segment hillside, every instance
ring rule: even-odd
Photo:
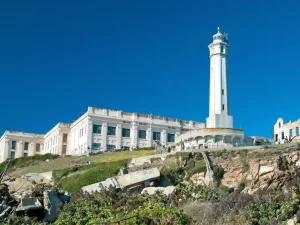
[[[152,151],[121,152],[106,153],[89,157],[68,157],[55,159],[55,155],[49,162],[41,161],[26,167],[20,163],[21,167],[15,164],[9,173],[19,175],[28,172],[43,172],[48,171],[49,165],[57,165],[53,171],[53,178],[59,187],[72,193],[71,202],[65,206],[55,224],[103,224],[107,222],[123,221],[120,224],[188,224],[207,225],[212,224],[223,225],[290,224],[297,224],[300,220],[300,144],[287,144],[250,148],[236,148],[232,150],[211,150],[204,152],[199,150],[179,152],[170,154],[154,155]],[[152,168],[158,168],[161,174],[160,181],[154,183],[154,187],[175,185],[175,190],[167,196],[158,193],[153,195],[142,194],[138,191],[127,193],[123,191],[118,193],[115,189],[98,193],[84,194],[78,191],[83,186],[102,181],[119,173],[120,169],[126,167],[129,173]],[[86,165],[87,159],[96,162],[90,165]],[[209,176],[208,165],[211,170],[211,176]],[[129,164],[131,157],[136,159]],[[77,166],[76,162],[83,162]],[[136,166],[133,162],[139,162]]]
[[[137,151],[130,151],[110,152],[106,152],[102,154],[95,155],[89,156],[68,156],[62,157],[50,155],[46,155],[29,157],[16,159],[14,164],[13,162],[8,171],[8,175],[18,177],[28,173],[41,173],[56,170],[74,167],[77,165],[85,165],[89,161],[93,163],[112,162],[130,159],[134,157],[139,157],[154,154],[154,150],[141,150]],[[2,168],[4,164],[6,163],[2,163]],[[47,158],[49,161],[47,162]]]

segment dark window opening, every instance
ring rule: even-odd
[[[159,141],[160,139],[160,132],[153,132],[153,140],[155,140]]]
[[[102,126],[100,125],[98,125],[94,124],[93,127],[93,133],[96,133],[101,134],[101,130]]]
[[[68,134],[63,134],[63,143],[66,143],[67,141]]]
[[[168,142],[174,142],[175,140],[175,135],[173,134],[168,134]]]
[[[123,128],[122,131],[122,137],[130,137],[130,129]]]
[[[114,135],[115,137],[116,133],[116,127],[110,127],[110,125],[107,129],[107,135]]]
[[[40,152],[40,144],[38,142],[36,145],[36,152]]]
[[[11,149],[16,149],[16,141],[12,141],[12,145]]]
[[[146,130],[139,130],[139,138],[142,139],[146,139]]]

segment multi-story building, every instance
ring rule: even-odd
[[[290,139],[294,138],[294,137],[299,135],[300,121],[300,119],[299,119],[293,122],[291,121],[287,122],[289,123],[284,123],[284,120],[281,118],[279,118],[274,126],[273,131],[273,138],[275,142],[280,143],[284,143],[284,140],[285,138]]]
[[[48,153],[62,155],[69,155],[70,153],[69,143],[70,133],[70,128],[71,124],[65,123],[58,123],[56,126],[51,129],[48,133],[44,135],[44,143],[45,147],[44,150],[45,154]]]
[[[64,155],[78,155],[87,154],[88,152],[103,151],[115,149],[121,149],[128,150],[136,148],[150,147],[154,145],[154,141],[159,141],[161,144],[166,146],[173,143],[176,135],[189,130],[206,127],[204,123],[176,119],[146,114],[132,113],[114,110],[104,109],[100,108],[88,107],[88,111],[71,124],[65,123],[59,123],[54,127],[45,135],[19,132],[6,131],[0,139],[0,162],[4,161],[8,158],[17,158],[25,156],[32,156],[36,154],[47,154],[45,153]]]
[[[206,124],[191,121],[187,121],[159,116],[154,116],[147,114],[132,113],[114,110],[105,109],[92,107],[88,107],[88,111],[85,113],[71,125],[70,143],[71,153],[73,155],[80,155],[95,151],[117,149],[128,149],[148,147],[153,146],[153,141],[160,141],[161,144],[166,146],[174,142],[175,136],[184,131],[199,128],[204,128]]]
[[[20,132],[10,131],[6,131],[2,136],[0,139],[0,162],[4,161],[8,158],[12,158],[12,159],[21,157],[26,156],[32,156],[38,154],[44,154],[43,150],[44,136],[45,135],[37,134]]]

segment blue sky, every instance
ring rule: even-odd
[[[299,1],[264,0],[243,1],[239,0],[225,1],[204,1],[194,0],[188,1],[166,0],[143,1],[139,0],[113,1],[92,0],[86,1],[19,1],[1,1],[0,6],[0,131],[13,130],[41,133],[45,133],[59,122],[71,122],[75,120],[91,106],[134,112],[138,112],[204,122],[208,115],[209,73],[209,52],[207,46],[218,27],[229,34],[229,44],[228,70],[230,111],[234,118],[234,126],[245,130],[245,135],[258,135],[271,137],[272,128],[279,117],[283,117],[285,121],[298,119],[300,106],[298,102],[300,79],[299,54],[300,50]]]

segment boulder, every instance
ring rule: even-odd
[[[47,190],[48,191],[44,191],[44,207],[46,212],[45,214],[44,221],[52,222],[56,220],[58,217],[60,206],[62,205],[62,201],[57,197],[57,193],[55,191]]]

